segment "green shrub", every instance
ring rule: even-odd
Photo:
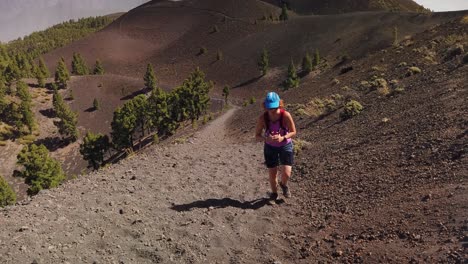
[[[255,104],[256,102],[256,98],[252,96],[249,100],[250,105],[251,104]]]
[[[0,207],[4,207],[6,206],[15,204],[16,200],[16,195],[12,188],[10,187],[4,178],[0,175]]]
[[[407,65],[407,63],[406,62],[402,62],[397,66],[400,67],[406,67]]]
[[[208,117],[209,119],[208,115],[204,115],[202,122],[203,126],[204,125],[208,123]]]
[[[396,94],[400,94],[404,92],[406,90],[402,87],[398,87],[394,89],[393,93]]]
[[[307,116],[309,115],[304,108],[299,108],[295,110],[294,113],[295,116]]]
[[[340,115],[340,116],[342,120],[346,120],[360,114],[363,109],[363,107],[359,102],[354,100],[350,100],[344,107],[343,111]]]
[[[199,51],[199,55],[203,55],[203,54],[207,53],[207,48],[205,47],[201,47]]]
[[[413,67],[409,67],[406,74],[407,77],[418,74],[419,74],[423,71],[419,68],[414,66]]]
[[[336,78],[335,77],[332,81],[333,84],[336,85],[340,84],[340,81]]]
[[[159,144],[160,140],[158,135],[156,132],[153,137],[153,143],[155,144]]]
[[[302,152],[306,147],[309,143],[307,141],[298,139],[294,139],[293,144],[293,150],[295,155],[300,155]]]
[[[17,156],[18,161],[17,163],[24,166],[24,170],[19,174],[26,179],[26,183],[30,185],[28,192],[31,195],[37,194],[40,190],[57,187],[65,178],[63,171],[59,162],[49,156],[49,152],[44,145],[37,146],[33,144],[29,146],[25,146]]]
[[[244,100],[243,105],[245,107],[250,103],[246,100]]]

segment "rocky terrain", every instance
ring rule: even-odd
[[[130,12],[106,29],[93,36],[48,54],[46,58],[51,65],[60,56],[70,57],[71,52],[80,51],[89,61],[98,56],[103,60],[108,75],[76,77],[69,83],[76,97],[69,105],[78,112],[80,129],[107,133],[113,108],[125,101],[121,89],[131,93],[141,90],[143,72],[147,62],[154,63],[160,86],[167,90],[178,85],[194,67],[199,65],[216,84],[211,96],[218,97],[224,85],[232,86],[230,100],[234,107],[198,131],[184,130],[161,144],[153,145],[126,159],[88,175],[79,176],[56,189],[43,192],[0,211],[0,262],[11,263],[346,263],[466,263],[468,256],[468,140],[467,136],[468,96],[468,17],[466,11],[433,14],[369,12],[322,16],[291,13],[291,20],[284,22],[259,20],[265,13],[278,12],[279,8],[262,1],[245,1],[243,5],[235,5],[234,1],[197,0],[179,2],[153,1]],[[293,115],[298,129],[296,158],[291,185],[293,197],[273,206],[266,205],[267,172],[263,164],[262,144],[253,142],[255,119],[262,113],[261,103],[265,91],[278,91]],[[323,54],[322,63],[308,75],[302,73],[299,87],[287,90],[281,89],[291,57],[298,63],[306,52],[316,48]],[[271,69],[261,78],[256,63],[260,52],[266,46],[271,54]],[[349,119],[341,118],[345,103],[352,99],[362,103],[363,111]],[[20,151],[16,145],[8,145],[0,155],[11,168],[15,166],[11,153]],[[108,101],[102,112],[86,112],[94,96]],[[54,153],[69,168],[78,162],[62,148]],[[213,54],[221,48],[225,59],[217,62]],[[49,107],[45,103],[36,105],[36,116]],[[252,97],[258,101],[240,108],[243,102]],[[55,134],[44,127],[41,139]],[[200,47],[207,47],[208,54],[198,55]],[[52,121],[41,115],[41,126]],[[214,25],[219,25],[219,32],[210,33]],[[395,26],[398,30],[397,37],[391,35]]]

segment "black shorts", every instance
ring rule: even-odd
[[[273,168],[278,166],[281,165],[287,165],[291,166],[293,165],[294,157],[293,144],[292,142],[282,147],[276,147],[266,144],[264,144],[264,154],[266,166],[269,168]]]

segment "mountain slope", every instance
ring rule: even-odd
[[[320,0],[262,0],[280,6],[284,3],[287,3],[290,8],[296,12],[302,14],[337,14],[353,12],[372,11],[390,11],[413,12],[424,11],[424,8],[420,5],[411,0],[328,0],[326,1]]]

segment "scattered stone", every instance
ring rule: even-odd
[[[29,230],[29,227],[27,226],[23,226],[17,231],[22,232]]]
[[[432,194],[428,194],[426,195],[421,199],[423,200],[421,201],[426,202],[432,199]]]

